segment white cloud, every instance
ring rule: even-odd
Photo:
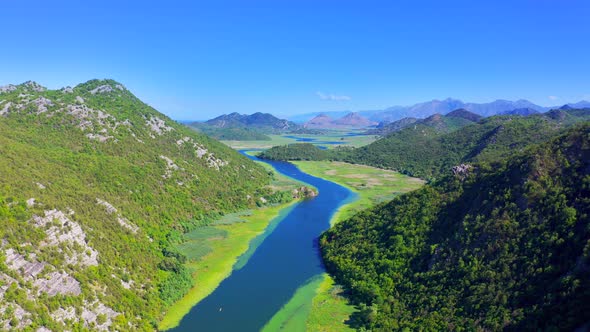
[[[548,100],[549,99],[553,101],[560,99],[558,96],[555,96],[552,95],[548,96]]]
[[[325,93],[319,91],[315,93],[319,98],[323,100],[338,101],[347,101],[351,100],[351,97],[344,95],[325,94]]]

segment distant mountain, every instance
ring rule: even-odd
[[[286,148],[266,150],[262,156],[269,159],[279,159],[285,156],[296,160],[316,156],[331,160],[337,160],[396,170],[410,175],[429,179],[433,179],[449,170],[452,166],[467,162],[495,162],[518,150],[522,150],[530,144],[544,142],[561,131],[577,123],[590,121],[590,109],[559,110],[555,109],[543,114],[537,114],[525,117],[493,116],[474,122],[461,118],[436,114],[392,133],[368,145],[356,149],[344,148],[336,148],[319,155],[311,146],[300,150]],[[299,155],[302,151],[306,151],[304,155]]]
[[[448,98],[444,100],[434,100],[409,106],[396,106],[386,109],[382,112],[374,113],[368,118],[375,121],[395,121],[405,117],[425,118],[436,113],[445,114],[457,109],[463,109],[485,117],[495,115],[504,112],[522,108],[529,108],[538,111],[543,111],[547,110],[546,108],[532,103],[526,100],[511,101],[505,100],[498,100],[488,103],[466,103],[456,99]]]
[[[213,119],[206,121],[205,124],[211,126],[221,128],[242,128],[244,127],[252,129],[257,129],[264,133],[280,133],[299,129],[300,126],[290,121],[283,119],[279,119],[271,114],[258,112],[251,115],[244,115],[234,112],[234,113],[222,115]]]
[[[590,101],[587,101],[583,100],[581,101],[576,103],[572,103],[566,104],[569,106],[573,108],[574,109],[579,109],[590,108]]]
[[[364,134],[371,135],[379,135],[384,136],[390,133],[398,131],[403,129],[419,121],[419,119],[411,117],[407,117],[390,123],[381,122],[376,128],[367,130]]]
[[[350,113],[352,111],[334,111],[330,112],[313,112],[289,116],[288,119],[289,120],[296,123],[302,124],[320,115],[328,115],[333,118],[339,118],[344,116]]]
[[[333,125],[334,119],[329,116],[325,114],[319,114],[304,124],[304,128],[314,129],[323,128],[329,128],[333,127]]]
[[[535,104],[527,100],[521,99],[516,101],[502,100],[497,100],[487,103],[480,103],[464,102],[460,100],[451,98],[443,100],[433,100],[408,106],[394,106],[381,110],[377,110],[359,111],[358,114],[372,121],[385,124],[390,123],[405,118],[416,118],[423,119],[437,113],[444,115],[456,109],[464,109],[471,112],[485,117],[502,114],[508,114],[525,115],[518,112],[514,113],[512,111],[528,109],[527,113],[534,114],[533,111],[541,113],[553,109],[561,108],[560,106],[546,107]],[[332,112],[300,114],[289,118],[292,121],[299,121],[304,122],[320,114],[326,115],[335,118],[343,116],[351,112]],[[583,100],[579,102],[566,104],[574,109],[590,108],[590,102]]]
[[[365,134],[374,135],[379,135],[384,136],[403,129],[413,124],[421,124],[433,128],[439,132],[450,132],[470,124],[477,122],[484,117],[481,116],[463,109],[457,109],[445,115],[437,113],[422,120],[410,117],[401,119],[391,123],[379,126],[374,129],[368,130]]]
[[[304,128],[317,129],[346,128],[354,127],[355,128],[360,128],[372,126],[377,125],[377,122],[372,121],[366,118],[355,112],[351,112],[338,119],[334,119],[326,114],[321,114],[313,118],[305,123]]]
[[[477,122],[479,121],[484,117],[482,116],[466,110],[462,108],[461,108],[453,111],[452,111],[446,115],[446,117],[455,118],[459,118],[467,120],[473,122]]]
[[[505,111],[498,114],[502,115],[514,115],[527,116],[535,114],[539,114],[539,111],[529,108],[517,108],[519,109],[514,109],[509,111]]]
[[[355,112],[353,112],[346,115],[341,118],[334,121],[334,125],[335,124],[343,126],[358,127],[365,127],[377,125],[378,123],[370,120],[362,116]]]
[[[221,140],[271,140],[266,134],[280,134],[300,130],[302,127],[290,121],[284,119],[280,119],[268,113],[255,113],[251,115],[240,114],[235,112],[230,114],[225,114],[204,122],[192,122],[185,125],[195,130],[203,133],[211,137]]]

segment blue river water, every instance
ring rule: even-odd
[[[234,270],[230,276],[222,282],[214,292],[191,309],[190,313],[183,318],[179,326],[171,331],[259,331],[292,296],[299,287],[304,285],[310,278],[320,275],[325,271],[320,256],[318,246],[318,236],[329,227],[329,222],[334,213],[339,207],[355,198],[356,194],[348,189],[329,181],[314,177],[301,171],[291,163],[283,162],[265,161],[273,166],[278,172],[316,187],[320,191],[318,196],[297,203],[270,234],[266,234],[264,239],[243,267]]]

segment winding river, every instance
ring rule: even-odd
[[[290,163],[265,161],[274,167],[278,172],[313,186],[319,190],[319,196],[304,200],[296,204],[280,222],[276,228],[268,227],[267,233],[260,235],[264,239],[244,265],[240,260],[231,275],[222,282],[214,292],[195,306],[182,320],[179,326],[171,331],[259,331],[272,317],[293,295],[297,289],[312,278],[321,274],[325,271],[321,261],[317,241],[320,234],[328,228],[331,217],[339,207],[354,199],[356,194],[338,184],[306,174]],[[249,156],[252,160],[258,158]]]

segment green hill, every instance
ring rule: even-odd
[[[184,266],[185,257],[173,249],[183,233],[206,224],[221,214],[260,204],[260,197],[272,195],[265,187],[271,180],[267,171],[224,145],[175,122],[137,99],[123,85],[111,80],[93,80],[72,88],[49,91],[33,82],[3,87],[0,91],[0,233],[0,329],[34,329],[43,326],[55,331],[94,328],[153,330],[167,307],[191,286],[191,273]]]
[[[446,172],[453,166],[462,162],[485,161],[491,161],[503,158],[516,150],[520,150],[529,144],[542,142],[556,135],[562,130],[575,123],[589,119],[590,112],[583,110],[570,111],[559,111],[563,116],[551,117],[552,113],[545,115],[535,115],[526,117],[516,116],[496,116],[484,119],[477,123],[469,125],[448,133],[443,133],[432,128],[418,125],[392,134],[386,137],[354,151],[348,158],[355,162],[385,168],[393,169],[419,177],[428,178],[434,178]]]
[[[574,124],[590,119],[590,109],[580,110],[556,110],[543,114],[527,116],[496,116],[483,119],[476,123],[461,117],[434,116],[395,132],[366,146],[355,149],[345,148],[337,148],[323,152],[312,146],[303,147],[293,144],[286,147],[275,147],[262,153],[261,157],[269,159],[290,160],[304,160],[312,158],[322,158],[313,160],[338,160],[396,170],[406,174],[431,180],[447,172],[453,166],[463,162],[492,161],[502,159],[514,152],[521,150],[529,144],[544,142]],[[465,126],[465,121],[472,123]]]
[[[453,173],[432,184],[356,215],[338,224],[323,235],[320,242],[326,267],[348,291],[360,310],[351,320],[352,326],[378,331],[407,330],[478,330],[485,331],[514,330],[570,331],[587,326],[590,302],[590,125],[586,123],[539,146],[512,149],[513,155],[507,161],[497,155],[492,163],[463,164],[453,168]]]

